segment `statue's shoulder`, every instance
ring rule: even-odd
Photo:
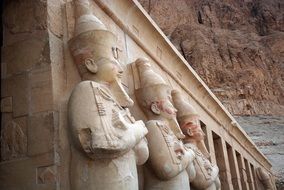
[[[146,124],[145,124],[149,131],[159,131],[165,136],[174,136],[174,135],[169,126],[162,121],[158,120],[149,120],[151,121],[147,121]]]
[[[82,90],[84,91],[91,90],[93,86],[94,87],[100,87],[100,84],[96,82],[88,80],[84,81],[83,81],[79,83],[74,87],[73,92],[82,92]]]
[[[157,120],[150,120],[146,122],[146,125],[149,126],[153,126],[162,127],[160,128],[166,127],[165,123],[163,121]]]
[[[159,120],[150,120],[148,121],[144,124],[148,127],[164,128],[168,127],[164,124],[165,123]]]
[[[91,82],[93,81],[83,81],[79,83],[73,88],[73,89],[71,93],[70,98],[72,99],[77,98],[75,99],[82,97],[82,96],[86,96],[92,92],[91,89]]]
[[[160,121],[156,120],[150,120],[145,123],[147,126],[157,126],[157,123]]]
[[[93,97],[94,95],[101,96],[105,99],[108,100],[109,100],[113,99],[111,93],[104,87],[99,83],[93,81],[87,80],[79,83],[75,86],[72,92],[71,97],[78,96],[80,97],[91,96]]]
[[[96,82],[92,81],[82,81],[75,86],[72,92],[68,101],[68,106],[70,114],[74,115],[73,114],[74,111],[77,115],[79,110],[82,113],[88,113],[98,109],[110,106],[114,101],[111,96],[110,93],[103,89],[102,85]],[[80,114],[83,119],[83,114]],[[100,108],[97,107],[99,106]]]
[[[196,146],[194,144],[190,143],[184,143],[184,147],[185,145],[186,149],[190,149],[195,152],[197,152],[198,151]]]

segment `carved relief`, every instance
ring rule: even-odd
[[[4,112],[8,113],[11,113],[13,110],[12,101],[12,97],[10,96],[11,97],[6,97],[1,99],[1,113],[6,113]]]
[[[1,154],[2,160],[11,160],[13,159],[22,157],[26,155],[27,149],[27,137],[20,125],[14,121],[8,121],[10,122],[6,123],[1,130]]]
[[[37,168],[37,183],[40,184],[55,184],[56,182],[55,166],[43,166],[45,167],[41,167]]]
[[[135,121],[126,107],[133,105],[133,102],[122,87],[121,80],[123,71],[118,60],[117,38],[112,32],[108,31],[103,23],[90,12],[89,7],[89,2],[86,0],[75,0],[76,10],[76,14],[75,37],[69,41],[69,46],[75,62],[81,76],[84,81],[78,84],[73,90],[68,103],[68,116],[73,142],[73,150],[71,174],[71,180],[73,189],[105,189],[109,190],[114,189],[138,189],[138,184],[136,164],[142,164],[148,159],[148,149],[146,141],[143,137],[148,133],[147,129],[142,121]]]
[[[193,107],[188,102],[184,100],[180,93],[178,91],[174,90],[172,94],[174,105],[177,109],[177,119],[182,131],[185,136],[183,140],[184,144],[185,144],[186,148],[192,150],[195,154],[194,165],[196,173],[196,177],[191,180],[191,184],[195,189],[202,190],[211,190],[216,189],[214,190],[220,189],[220,181],[218,176],[219,170],[217,166],[212,164],[208,159],[209,155],[204,142],[204,137],[205,135],[200,127],[199,116]]]
[[[171,99],[171,89],[160,76],[153,71],[148,60],[143,58],[139,58],[135,62],[139,72],[140,82],[140,88],[136,90],[135,94],[139,104],[149,121],[145,124],[149,132],[146,137],[148,141],[149,151],[149,161],[145,167],[145,189],[149,190],[152,189],[190,189],[187,171],[186,169],[192,161],[194,157],[192,150],[186,151],[182,143],[179,139],[183,137],[176,120],[176,110],[172,104]]]

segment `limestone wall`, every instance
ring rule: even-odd
[[[49,5],[51,1],[27,1],[5,1],[3,15],[3,39],[1,67],[1,111],[2,115],[1,132],[1,138],[0,189],[36,189],[40,187],[43,189],[55,189],[59,184],[59,179],[56,165],[58,161],[58,142],[59,112],[55,108],[52,71],[55,57],[53,51],[57,51],[53,47],[53,36],[60,36],[57,29],[53,28],[49,22],[53,17],[60,18],[60,13],[53,12],[51,15],[49,11],[59,5],[54,4],[52,9]],[[62,56],[61,52],[56,53]]]
[[[52,0],[40,1],[25,0],[6,2],[4,8],[4,40],[2,49],[1,74],[1,111],[2,115],[1,136],[0,189],[69,189],[69,162],[71,158],[69,132],[67,117],[67,102],[73,88],[81,80],[71,57],[67,43],[73,35],[74,27],[74,7],[72,2]],[[271,164],[260,152],[249,138],[209,89],[162,33],[160,30],[137,2],[125,0],[118,1],[104,0],[95,0],[91,2],[93,12],[119,39],[119,59],[125,69],[123,83],[125,88],[135,101],[134,90],[138,84],[137,71],[135,67],[130,65],[139,57],[147,57],[155,69],[173,88],[181,91],[188,99],[200,114],[204,129],[207,135],[207,144],[210,151],[211,161],[219,166],[222,185],[223,189],[230,189],[243,185],[244,189],[259,189],[254,172],[254,168],[261,167],[270,170]],[[136,103],[131,111],[137,119],[145,119]]]

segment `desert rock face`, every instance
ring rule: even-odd
[[[283,165],[279,163],[284,159],[281,147],[284,142],[270,143],[266,143],[267,139],[271,139],[272,136],[277,139],[283,139],[283,125],[284,105],[284,62],[284,2],[280,0],[272,0],[268,1],[262,0],[240,0],[236,1],[230,0],[223,1],[193,0],[139,0],[142,5],[175,46],[230,112],[234,115],[238,115],[237,119],[251,137],[271,162],[276,173],[279,178],[278,185],[283,186],[283,180],[280,176],[284,175]],[[245,116],[254,115],[252,118]],[[273,119],[266,115],[272,115]]]
[[[284,2],[279,0],[267,1],[235,1],[229,0],[221,2],[219,1],[193,0],[189,1],[185,0],[140,0],[141,4],[182,54],[232,114],[237,115],[252,115],[263,114],[284,115],[284,104],[283,100],[284,88],[284,72],[283,68],[284,48],[284,21],[283,16],[284,6]]]

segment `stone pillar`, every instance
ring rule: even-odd
[[[206,133],[206,138],[208,142],[208,148],[209,148],[208,150],[210,154],[210,160],[212,164],[216,164],[217,166],[216,159],[214,145],[213,137],[212,132],[211,130],[207,128]]]
[[[201,121],[200,122],[201,128],[202,130],[206,136],[204,140],[205,145],[208,151],[209,151],[209,147],[208,136],[207,137],[208,133],[208,130],[206,125]]]
[[[217,164],[219,168],[219,172],[220,176],[221,184],[222,189],[231,190],[233,190],[233,187],[231,179],[230,169],[226,145],[226,142],[219,136],[213,132],[213,137],[215,152]]]
[[[239,171],[238,164],[236,156],[235,151],[229,144],[225,144],[227,145],[227,150],[229,161],[231,174],[232,182],[234,189],[235,190],[242,190],[241,184],[241,180]]]
[[[30,0],[24,0],[22,1],[5,1],[3,8],[3,44],[1,50],[2,57],[1,64],[1,113],[2,117],[1,128],[1,148],[0,171],[0,189],[14,190],[27,189],[31,190],[38,189],[57,189],[61,186],[59,169],[62,165],[59,159],[66,160],[60,155],[59,144],[59,110],[55,107],[59,106],[55,101],[56,88],[60,83],[56,77],[56,73],[63,64],[62,44],[61,1],[53,0],[42,1]],[[68,160],[63,162],[68,164]]]
[[[254,182],[253,175],[251,168],[251,164],[245,159],[246,168],[247,170],[248,180],[249,186],[251,190],[255,190],[255,186]]]
[[[245,167],[243,156],[240,153],[236,152],[236,155],[238,163],[239,170],[241,179],[242,189],[245,190],[249,190],[249,186],[248,185],[246,172]]]
[[[254,182],[255,189],[257,189],[256,178],[255,168],[253,164],[250,164],[251,171],[253,179],[253,184]]]

